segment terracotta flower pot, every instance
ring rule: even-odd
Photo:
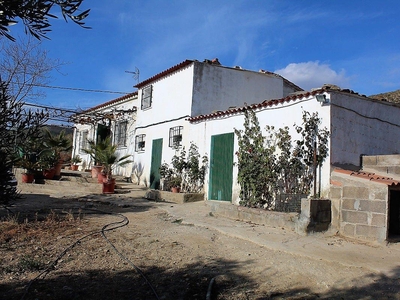
[[[78,171],[79,165],[71,165],[71,170],[74,171]]]
[[[43,177],[46,179],[53,179],[53,178],[55,175],[56,170],[53,168],[51,169],[43,170]]]
[[[22,173],[21,179],[23,183],[32,183],[34,180],[34,174],[28,173]]]
[[[171,190],[171,192],[175,193],[179,193],[180,191],[180,187],[172,187]]]
[[[115,189],[115,178],[113,178],[109,180],[105,179],[105,181],[103,183],[103,188],[102,190],[103,194],[110,194],[114,193]]]
[[[103,167],[101,166],[92,166],[91,175],[92,173],[92,178],[98,178],[98,175],[101,171]]]
[[[97,180],[98,178],[98,183],[103,183],[106,179],[107,181],[107,177],[104,173],[100,172],[99,174],[98,172]]]
[[[63,164],[63,160],[59,160],[55,167],[55,172],[54,177],[58,179],[61,177],[61,171]]]

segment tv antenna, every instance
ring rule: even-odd
[[[136,82],[139,83],[139,78],[140,72],[138,68],[136,67],[135,66],[135,71],[125,71],[125,73],[128,73],[133,74],[133,78],[138,81]]]

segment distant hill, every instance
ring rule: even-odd
[[[66,135],[71,135],[71,137],[73,133],[73,129],[69,127],[60,126],[54,125],[46,125],[45,128],[49,130],[53,135],[57,135],[63,130],[64,130]]]
[[[395,103],[399,103],[400,105],[400,90],[396,90],[396,91],[384,93],[369,96],[369,98]]]

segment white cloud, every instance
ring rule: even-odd
[[[299,86],[306,90],[309,90],[313,88],[318,88],[325,84],[334,84],[339,86],[343,88],[349,88],[349,79],[346,75],[344,70],[337,72],[331,68],[329,64],[320,64],[319,61],[308,61],[310,62],[296,63],[292,63],[288,65],[283,69],[275,70],[274,72],[284,77]]]

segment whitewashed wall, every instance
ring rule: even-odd
[[[256,111],[260,126],[265,134],[265,127],[268,125],[278,128],[288,126],[293,139],[297,139],[300,137],[295,130],[294,125],[302,125],[302,111],[317,112],[322,121],[321,127],[326,127],[329,131],[330,123],[330,106],[321,106],[321,104],[313,97],[296,100],[295,102],[284,103],[262,110]],[[190,136],[193,141],[197,140],[200,152],[210,154],[211,144],[211,136],[219,134],[234,132],[234,128],[239,129],[243,129],[244,117],[243,113],[217,119],[211,119],[197,123],[193,123],[190,132]],[[324,197],[328,194],[330,181],[330,172],[329,155],[321,169],[321,192]],[[237,183],[237,166],[234,166],[233,174],[232,203],[239,204],[239,197],[240,187]],[[209,185],[208,179],[209,173],[206,177],[205,187],[206,195],[208,191]],[[235,134],[234,153],[238,150],[237,138]],[[237,157],[234,155],[234,163],[237,163]]]
[[[153,140],[163,138],[162,162],[170,163],[172,158],[175,153],[173,149],[168,146],[169,140],[169,128],[177,126],[183,126],[182,142],[185,146],[188,138],[188,127],[189,123],[185,120],[190,116],[193,85],[193,64],[169,75],[161,79],[151,83],[153,85],[152,96],[152,103],[151,108],[143,110],[140,108],[142,88],[138,90],[139,100],[136,127],[134,135],[146,134],[145,141],[145,152],[134,152],[134,159],[135,163],[143,167],[144,171],[140,183],[144,185],[144,179],[149,184],[151,162],[152,144]]]
[[[161,79],[151,83],[153,85],[152,96],[152,104],[150,108],[142,110],[140,105],[142,96],[142,89],[138,90],[139,97],[138,102],[137,124],[136,125],[138,128],[145,127],[149,128],[160,122],[167,122],[174,119],[190,115],[193,84],[193,64],[186,67],[170,75]]]
[[[142,179],[149,181],[150,173],[152,140],[163,138],[162,162],[170,163],[172,156],[176,153],[168,146],[169,128],[176,126],[184,126],[184,131],[182,143],[187,150],[192,140],[198,145],[202,143],[206,136],[195,138],[189,132],[190,123],[184,120],[190,116],[210,113],[216,110],[225,110],[232,106],[242,106],[245,102],[249,104],[261,102],[266,99],[281,98],[291,91],[286,86],[284,91],[282,78],[268,74],[263,73],[230,68],[198,62],[192,64],[150,83],[153,87],[151,108],[142,111],[140,107],[143,86],[138,90],[139,100],[135,135],[146,134],[146,148],[144,153],[134,153],[135,163],[145,167]]]
[[[193,91],[193,104],[191,114],[193,116],[210,113],[215,110],[226,110],[231,106],[244,106],[246,102],[248,105],[261,102],[267,99],[278,99],[284,97],[283,79],[269,74],[252,71],[228,68],[220,66],[210,65],[205,63],[195,62],[194,82]]]
[[[400,153],[400,107],[390,103],[368,99],[360,96],[337,92],[332,94],[331,101],[332,122],[331,127],[332,136],[331,163],[340,166],[346,165],[360,167],[360,154],[371,155],[396,154]]]

